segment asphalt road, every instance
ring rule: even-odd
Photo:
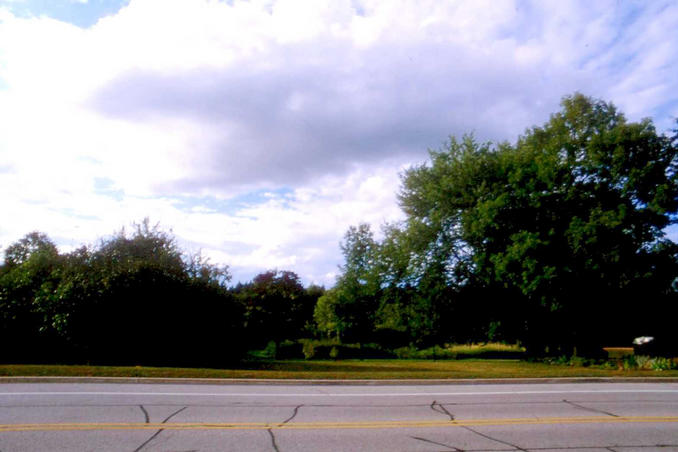
[[[136,384],[24,384],[0,384],[0,451],[233,451],[380,451],[514,451],[678,451],[678,384],[564,384],[389,386],[161,385]]]

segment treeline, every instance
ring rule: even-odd
[[[298,354],[321,356],[308,337],[352,345],[346,349],[358,357],[373,349],[377,354],[407,347],[411,350],[450,342],[501,341],[523,344],[531,355],[597,354],[603,345],[628,345],[639,335],[663,336],[676,349],[678,246],[665,236],[665,230],[678,219],[678,131],[672,136],[658,134],[650,120],[631,123],[611,104],[577,94],[563,99],[562,107],[545,125],[527,130],[515,143],[479,143],[471,136],[450,140],[444,148],[430,153],[430,161],[403,172],[399,198],[406,220],[384,226],[379,240],[367,224],[349,228],[341,247],[345,259],[334,288],[304,287],[296,274],[288,271],[266,271],[247,283],[230,286],[228,269],[182,252],[171,235],[144,221],[130,233],[123,231],[93,246],[61,254],[47,236],[34,232],[6,248],[0,271],[0,360],[6,362],[83,362],[113,364],[224,365],[268,344],[295,345]]]
[[[61,255],[52,241],[42,233],[33,232],[8,247],[0,271],[0,362],[42,362],[145,365],[220,366],[242,359],[247,351],[283,337],[294,339],[310,334],[314,305],[325,289],[313,286],[304,289],[298,276],[291,272],[270,271],[260,274],[250,283],[229,287],[230,275],[227,268],[213,265],[199,256],[185,254],[178,247],[173,236],[145,220],[130,233],[122,231],[92,247],[84,247]]]
[[[642,335],[656,336],[678,352],[676,330],[678,298],[672,284],[678,275],[678,246],[664,235],[667,227],[676,223],[678,204],[678,129],[673,136],[659,135],[650,119],[631,124],[613,105],[577,94],[563,99],[562,107],[545,125],[527,130],[515,143],[479,143],[471,136],[450,140],[442,150],[430,152],[430,161],[403,172],[399,200],[407,219],[383,227],[383,239],[377,240],[367,224],[350,228],[342,245],[345,261],[337,285],[320,298],[314,315],[321,331],[347,342],[379,341],[399,345],[413,343],[421,347],[442,343],[493,340],[522,343],[532,355],[597,354],[603,345],[631,345],[633,338]]]

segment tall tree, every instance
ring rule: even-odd
[[[345,235],[341,248],[345,261],[344,265],[340,267],[340,273],[335,286],[319,299],[315,314],[315,318],[319,328],[329,334],[333,334],[348,342],[364,340],[369,337],[374,328],[379,295],[381,285],[376,264],[377,244],[369,224],[360,224],[358,227],[351,226]]]
[[[58,282],[52,274],[61,266],[61,258],[54,243],[43,233],[32,232],[6,248],[4,262],[0,267],[0,341],[6,345],[3,349],[1,357],[6,360],[19,361],[36,356],[45,357],[50,352],[46,348],[50,343],[44,332],[44,325],[42,316],[34,302],[38,293],[51,291]]]
[[[650,279],[656,286],[644,295],[655,300],[646,310],[656,315],[676,311],[667,300],[670,282],[676,275],[676,245],[664,238],[664,229],[671,224],[677,213],[678,186],[676,176],[677,140],[658,134],[650,120],[629,124],[613,105],[577,94],[563,99],[562,108],[545,125],[528,130],[514,146],[505,143],[495,146],[478,143],[468,136],[461,143],[453,139],[443,151],[431,153],[431,162],[406,171],[399,199],[408,217],[407,229],[423,239],[412,256],[424,274],[464,291],[475,286],[503,301],[483,299],[488,312],[501,312],[502,318],[534,351],[567,351],[600,345],[604,341],[626,341],[653,321],[630,313],[637,309],[633,298],[649,288]]]

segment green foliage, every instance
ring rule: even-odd
[[[0,269],[0,342],[9,346],[4,347],[2,355],[8,359],[21,360],[24,350],[34,355],[48,356],[54,345],[44,332],[44,319],[35,302],[36,297],[51,292],[59,282],[55,275],[63,264],[55,245],[43,233],[33,232],[6,248],[4,262]]]
[[[513,144],[478,143],[472,136],[451,139],[442,150],[430,152],[430,162],[410,168],[403,175],[399,199],[407,220],[385,228],[383,241],[375,243],[367,226],[349,229],[343,249],[346,261],[333,298],[326,300],[317,317],[340,332],[349,331],[358,318],[367,325],[405,331],[418,347],[449,341],[498,339],[523,342],[531,354],[571,355],[575,349],[586,355],[601,349],[606,341],[627,343],[641,331],[670,331],[678,303],[670,284],[678,274],[678,246],[664,237],[664,230],[678,215],[678,138],[657,134],[650,119],[631,124],[610,104],[578,94],[563,98],[562,107],[544,126],[531,128]],[[635,306],[638,299],[645,301],[641,310]],[[324,314],[333,306],[334,318]]]
[[[642,355],[632,355],[625,357],[622,363],[623,370],[646,370],[661,371],[678,369],[678,364],[673,360],[662,357],[653,357]]]
[[[336,340],[330,339],[302,339],[298,341],[302,346],[302,352],[305,360],[316,359],[360,359],[389,358],[395,355],[377,344],[366,344],[354,343],[350,344],[340,343]]]
[[[550,357],[538,360],[552,365],[576,367],[588,367],[596,365],[601,365],[610,368],[614,367],[609,365],[611,361],[593,359],[575,355],[570,356],[564,355],[555,357]]]
[[[319,299],[314,312],[314,318],[319,330],[329,337],[333,335],[346,342],[358,341],[369,336],[375,325],[375,313],[381,285],[376,265],[376,243],[369,225],[362,224],[357,227],[351,227],[347,232],[341,246],[345,261],[335,287]]]
[[[306,360],[313,359],[315,356],[315,347],[313,342],[311,341],[307,341],[303,343],[303,349],[302,349],[304,357]]]
[[[263,358],[274,359],[276,358],[277,354],[277,348],[278,348],[275,341],[269,341],[267,345],[263,351],[262,356]]]
[[[304,344],[299,341],[287,340],[283,340],[277,347],[275,358],[280,360],[291,359],[301,359],[304,357],[303,348]]]
[[[134,364],[212,364],[228,362],[239,357],[243,351],[243,341],[236,340],[242,333],[242,313],[225,286],[229,279],[227,268],[214,266],[198,256],[185,256],[177,246],[172,236],[146,221],[135,226],[131,235],[123,230],[93,247],[84,247],[60,256],[53,244],[42,234],[33,233],[10,247],[0,274],[0,289],[3,321],[2,342],[16,344],[4,352],[1,359],[15,361],[79,361]]]
[[[338,290],[330,289],[325,294],[318,298],[314,311],[314,320],[319,331],[328,337],[340,334],[338,333],[344,329],[341,325],[341,320],[337,315],[335,309],[338,299]]]
[[[654,357],[651,365],[651,369],[655,371],[659,371],[672,370],[678,368],[676,362],[670,359],[662,357]]]
[[[518,359],[524,357],[525,350],[521,346],[499,343],[486,343],[482,344],[454,344],[442,346],[436,345],[418,350],[415,346],[402,347],[394,350],[394,352],[399,358],[408,359],[511,359]]]
[[[412,346],[399,348],[394,351],[398,358],[407,359],[431,359],[435,360],[442,359],[457,359],[457,353],[450,350],[436,345],[435,346],[419,350]]]
[[[295,273],[288,271],[267,271],[256,276],[250,283],[237,285],[234,290],[235,294],[245,310],[245,322],[250,344],[262,344],[272,340],[278,342],[286,338],[295,339],[305,334],[307,326],[313,322],[313,311],[318,299],[323,294],[324,289],[312,286],[308,290],[304,289],[299,277]]]

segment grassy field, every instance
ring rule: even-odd
[[[493,378],[543,378],[566,377],[678,377],[678,371],[621,370],[592,366],[587,367],[536,363],[514,360],[468,360],[354,360],[332,361],[273,361],[253,363],[233,369],[203,369],[181,368],[128,367],[61,365],[0,365],[0,376],[86,376],[131,377],[199,378],[253,378],[276,379],[404,379]]]

